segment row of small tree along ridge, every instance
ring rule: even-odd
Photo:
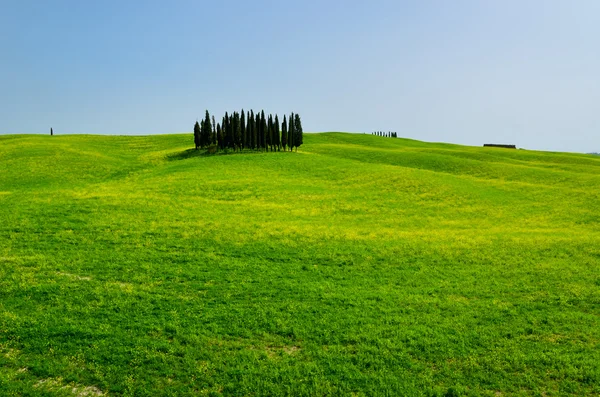
[[[371,134],[373,135],[387,137],[397,138],[397,132],[388,132],[376,131]]]
[[[284,114],[282,123],[280,124],[278,115],[266,117],[264,111],[254,114],[253,110],[246,114],[243,109],[240,113],[234,112],[230,115],[226,112],[220,123],[216,123],[214,115],[211,117],[207,109],[205,117],[200,123],[196,121],[194,128],[194,142],[196,150],[206,147],[210,151],[223,151],[227,150],[240,151],[245,149],[252,150],[277,151],[289,149],[291,151],[303,144],[303,131],[300,116],[292,112],[288,119]]]

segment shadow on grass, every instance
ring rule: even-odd
[[[204,150],[198,150],[191,148],[193,149],[189,149],[179,152],[170,154],[165,157],[169,161],[185,160],[190,158],[201,157],[213,156],[213,154],[209,154]]]
[[[235,151],[226,149],[225,151],[220,151],[215,153],[211,153],[205,149],[198,150],[191,148],[180,152],[168,154],[166,157],[167,161],[172,161],[183,160],[191,158],[202,157],[208,157],[229,155],[236,154],[256,154],[269,153],[265,151],[261,151],[251,150],[247,149],[239,151]]]

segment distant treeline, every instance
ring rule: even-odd
[[[512,149],[516,149],[516,145],[508,144],[485,144],[482,146],[486,147],[503,148]]]
[[[388,131],[387,133],[382,131],[376,131],[371,134],[373,135],[385,137],[397,138],[397,132],[390,132]]]
[[[243,109],[240,113],[234,112],[230,115],[226,112],[222,119],[221,123],[216,123],[214,115],[211,117],[207,109],[204,119],[194,125],[194,143],[196,149],[206,148],[211,152],[230,150],[236,151],[245,149],[254,150],[276,151],[297,148],[303,144],[303,131],[300,116],[292,112],[288,119],[284,114],[282,123],[280,124],[278,115],[265,117],[264,111],[254,114],[253,110],[246,114]]]

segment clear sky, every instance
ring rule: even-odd
[[[375,130],[396,131],[401,137],[466,144],[507,143],[530,149],[588,152],[600,150],[600,1],[596,0],[435,0],[401,0],[205,1],[126,1],[2,0],[0,14],[0,133],[48,133],[51,126],[57,134],[78,133],[107,134],[153,134],[191,131],[195,121],[207,109],[219,117],[226,111],[254,108],[281,114],[293,111],[301,114],[305,131],[371,132]]]

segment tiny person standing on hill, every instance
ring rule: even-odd
[[[53,130],[51,127],[50,135],[53,136]]]

